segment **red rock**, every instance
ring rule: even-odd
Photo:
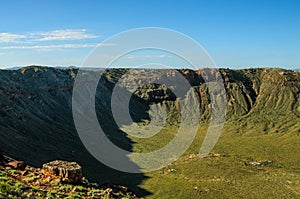
[[[22,172],[22,176],[26,176],[28,174],[28,170],[25,170]]]
[[[24,170],[26,166],[26,164],[22,161],[13,161],[11,162],[10,162],[6,165],[13,167],[11,168],[17,169]]]

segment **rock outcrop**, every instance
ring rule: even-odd
[[[86,199],[101,198],[105,198],[118,199],[122,198],[133,199],[138,199],[138,197],[126,187],[118,185],[112,184],[101,185],[89,182],[86,178],[82,178],[81,168],[76,162],[54,161],[44,165],[44,169],[37,168],[30,166],[26,166],[25,170],[21,172],[19,167],[9,167],[6,162],[0,162],[0,198],[10,199],[23,198],[35,199],[54,198],[82,198]],[[4,160],[13,159],[7,156],[3,156]],[[15,160],[14,162],[24,162]],[[61,181],[64,179],[69,179],[65,181]]]
[[[77,183],[81,182],[82,178],[82,170],[81,166],[77,163],[75,162],[71,162],[59,160],[56,160],[51,162],[43,164],[43,169],[49,172],[51,172],[60,177],[63,183],[64,182],[73,183]]]

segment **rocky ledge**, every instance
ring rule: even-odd
[[[96,183],[91,183],[82,176],[81,167],[76,162],[56,161],[51,162],[43,165],[43,168],[37,168],[26,165],[21,161],[17,161],[4,155],[0,151],[0,199],[37,199],[41,198],[54,199],[61,198],[78,199],[85,198],[90,199],[95,198],[100,199],[104,198],[129,199],[139,199],[133,192],[129,191],[127,187],[109,184],[105,185],[100,185]]]

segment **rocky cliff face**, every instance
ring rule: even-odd
[[[39,165],[44,162],[55,159],[76,160],[89,170],[96,161],[86,152],[79,139],[74,124],[72,114],[72,91],[75,78],[78,71],[74,69],[61,69],[37,67],[27,67],[13,71],[0,70],[0,145],[2,150],[19,159],[27,158],[29,163]],[[220,69],[220,77],[214,77],[223,79],[227,100],[227,123],[233,124],[226,129],[230,132],[286,133],[286,131],[300,133],[300,72],[280,69],[248,69],[240,70]],[[131,115],[134,121],[141,123],[146,123],[151,119],[148,114],[150,105],[155,105],[166,110],[168,125],[179,125],[180,116],[178,103],[175,95],[166,86],[157,84],[146,84],[136,90],[132,90],[133,94],[129,106]],[[111,111],[111,94],[116,83],[129,70],[123,69],[113,69],[106,72],[99,82],[96,98],[96,108],[99,120],[103,128],[107,130],[109,138],[121,147],[130,150],[132,144],[123,132],[115,126]],[[155,80],[172,77],[175,82],[178,75],[182,75],[190,82],[199,99],[188,99],[192,100],[200,100],[200,107],[193,108],[199,108],[201,115],[201,120],[208,122],[210,114],[210,98],[205,80],[210,74],[203,74],[203,70],[194,71],[183,69],[176,72],[172,70],[165,71],[165,76],[160,76],[161,72],[158,70],[153,72],[148,78]],[[137,76],[143,75],[143,71],[131,70],[134,75],[123,78],[129,86],[138,80]]]

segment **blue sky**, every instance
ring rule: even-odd
[[[63,1],[53,0],[49,1],[31,0],[2,0],[0,8],[0,68],[38,64],[39,65],[59,66],[80,65],[97,44],[115,34],[129,29],[145,27],[159,27],[173,29],[188,35],[204,47],[214,60],[217,66],[233,68],[267,66],[271,67],[300,68],[300,1],[296,0],[189,0],[182,1],[170,0],[129,0],[121,1],[111,0],[107,1],[95,0],[86,1],[82,0],[67,0]]]

